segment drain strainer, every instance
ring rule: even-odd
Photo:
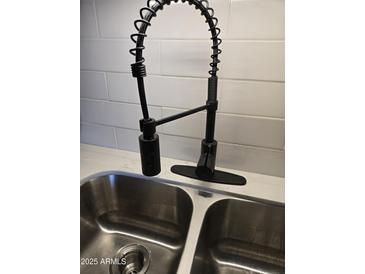
[[[118,250],[115,256],[115,260],[119,263],[110,265],[110,274],[146,274],[150,264],[151,259],[150,254],[146,247],[138,244],[131,244],[125,246]]]

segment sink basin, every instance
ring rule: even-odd
[[[119,172],[97,174],[83,181],[80,191],[81,249],[80,274],[238,274],[273,273],[277,274],[285,272],[285,209],[284,204],[243,196],[237,193],[232,193],[199,187],[193,185]]]
[[[284,223],[284,206],[269,205],[261,203],[242,200],[226,199],[215,203],[210,207],[205,215],[196,250],[191,270],[191,274],[223,274],[284,273],[285,256],[284,231],[285,226]]]
[[[185,243],[194,205],[189,195],[183,190],[177,187],[161,184],[144,178],[122,175],[106,175],[88,181],[83,184],[80,191],[81,213],[81,257],[81,273],[104,274],[110,273],[117,274],[134,274],[148,267],[148,274],[176,273]],[[127,249],[127,253],[122,253]]]

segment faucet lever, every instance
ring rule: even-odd
[[[201,153],[197,166],[196,170],[196,174],[201,178],[205,179],[209,179],[213,177],[214,172],[215,168],[216,156],[217,147],[217,143],[216,141],[210,142],[208,143],[204,138],[201,143]]]

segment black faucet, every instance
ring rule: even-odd
[[[201,141],[201,155],[196,167],[179,165],[172,166],[171,171],[174,173],[189,177],[206,181],[226,184],[243,185],[247,182],[244,177],[221,171],[215,170],[216,155],[217,149],[217,142],[214,138],[216,111],[218,106],[217,95],[217,86],[218,82],[217,71],[219,70],[217,66],[220,61],[218,57],[222,51],[218,48],[222,41],[218,36],[221,31],[217,26],[218,20],[214,15],[214,10],[210,8],[207,0],[180,0],[186,2],[190,5],[194,5],[196,9],[199,9],[209,25],[209,31],[211,32],[212,48],[212,62],[210,63],[211,69],[209,72],[210,76],[208,79],[208,97],[206,103],[202,106],[171,116],[157,120],[150,117],[148,111],[143,77],[147,76],[143,58],[144,42],[144,38],[147,37],[146,32],[152,18],[157,16],[157,10],[162,10],[165,5],[169,5],[173,2],[178,2],[178,0],[147,0],[147,6],[140,10],[140,18],[133,23],[138,32],[131,35],[131,39],[137,46],[129,51],[135,58],[135,62],[131,65],[133,77],[137,78],[138,88],[143,117],[140,121],[140,129],[142,133],[139,137],[139,142],[143,175],[154,176],[159,174],[161,170],[160,161],[159,137],[156,133],[156,127],[162,124],[196,113],[205,110],[207,111],[205,139]]]

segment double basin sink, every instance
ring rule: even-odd
[[[267,201],[253,200],[235,195],[164,180],[156,178],[152,179],[136,175],[115,172],[84,180],[81,186],[81,274],[88,274],[227,274],[264,273],[284,273],[285,256],[284,229],[284,205]]]

